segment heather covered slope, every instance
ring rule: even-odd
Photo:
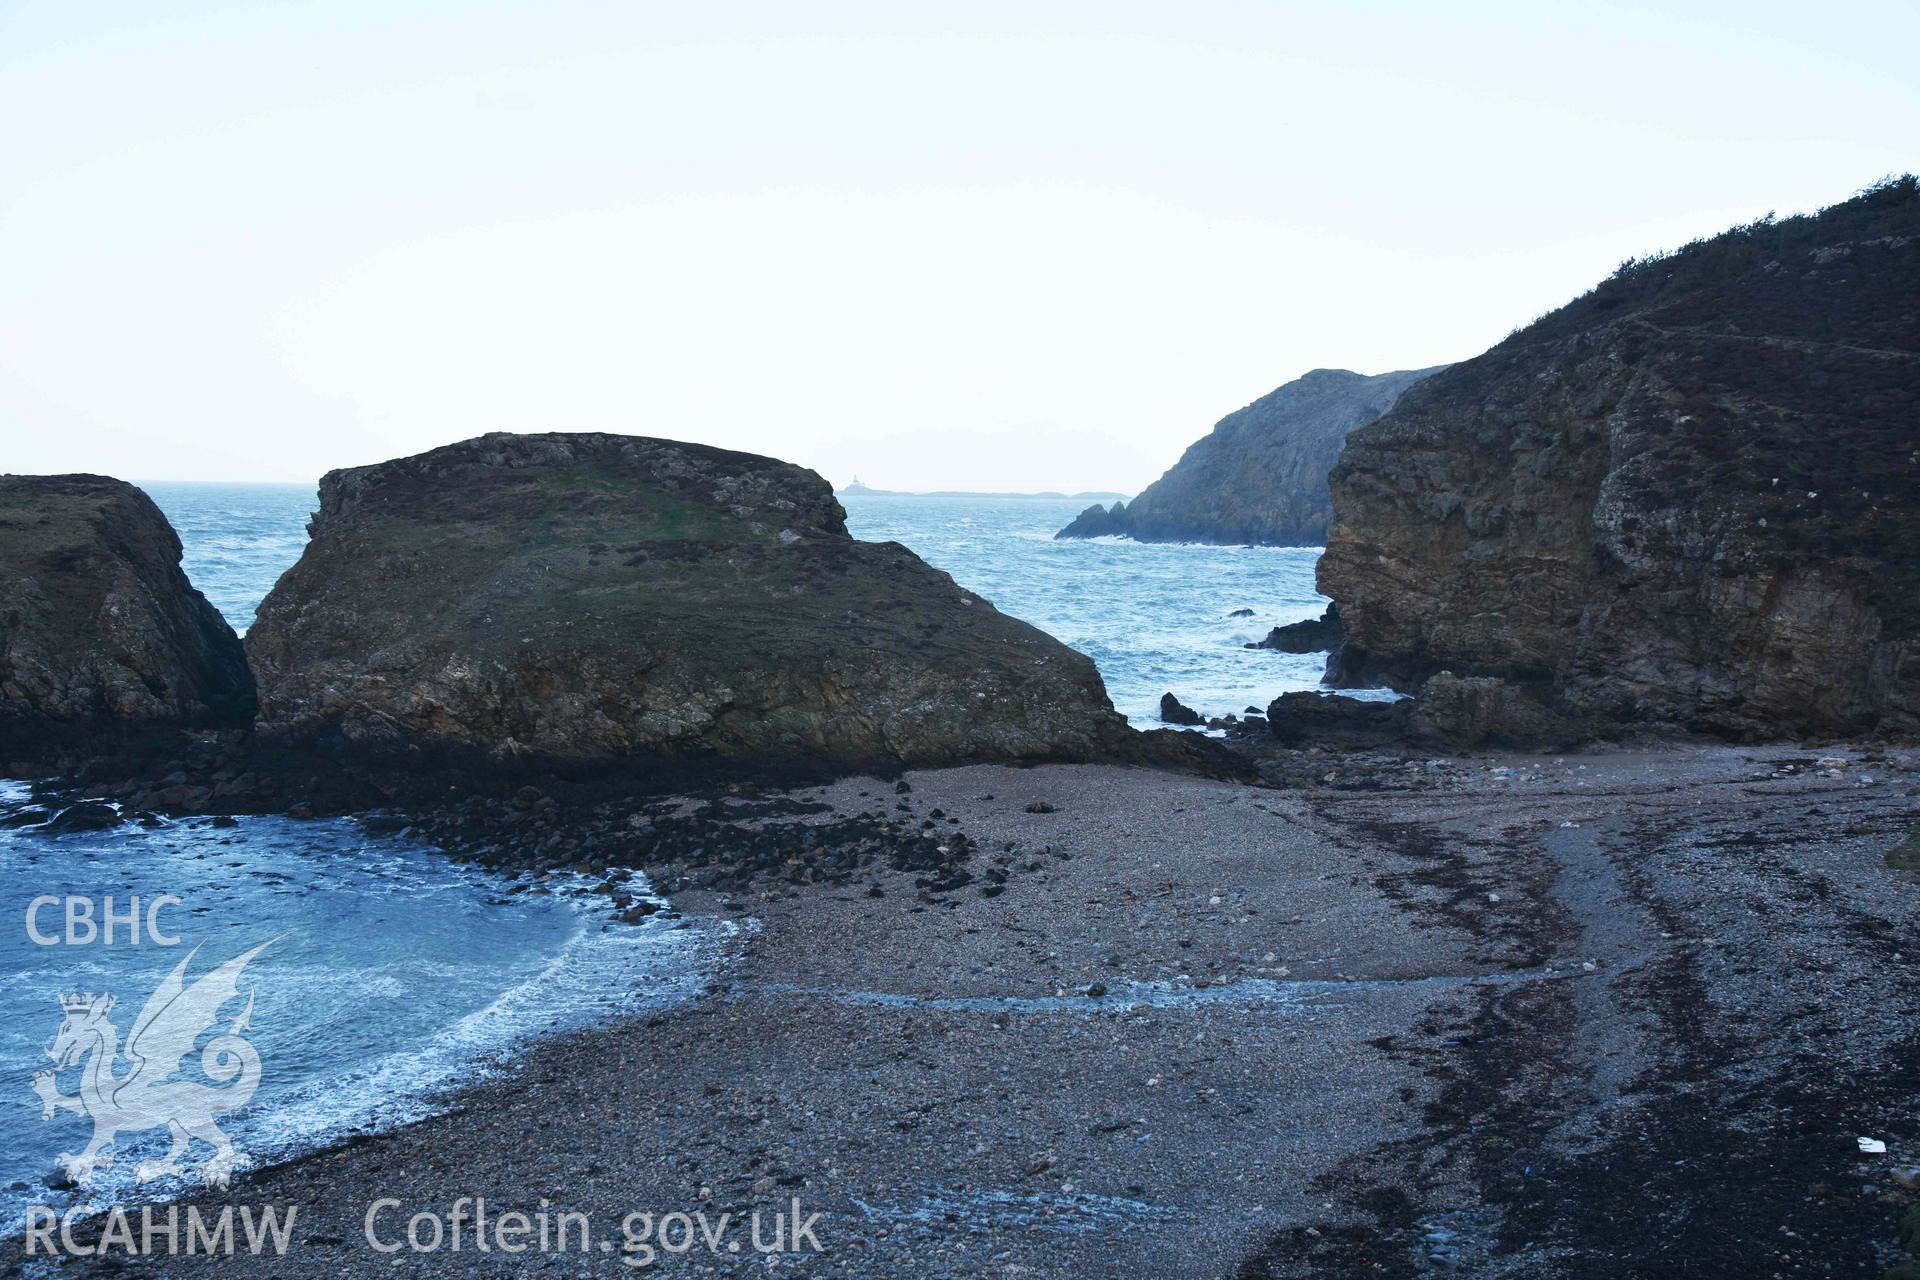
[[[898,545],[854,542],[827,484],[812,472],[773,459],[657,439],[600,434],[491,435],[396,461],[327,475],[307,552],[264,602],[247,644],[262,685],[262,730],[275,738],[424,762],[449,755],[493,761],[600,761],[628,757],[838,768],[859,764],[1098,758],[1134,737],[1111,708],[1093,663],[1032,627],[1004,615]]]
[[[1657,722],[1735,736],[1920,731],[1920,305],[1920,194],[1906,177],[1812,216],[1747,225],[1657,259],[1628,264],[1589,294],[1414,388],[1389,415],[1353,434],[1331,479],[1335,517],[1318,582],[1337,601],[1349,635],[1338,665],[1344,679],[1411,685],[1439,669],[1514,678],[1598,723]]]
[[[193,588],[180,568],[181,545],[171,525],[143,491],[118,479],[84,475],[0,476],[0,760],[47,761],[66,749],[109,745],[150,732],[244,726],[254,711],[254,687],[239,640],[218,612]]]
[[[1444,367],[1372,375],[1318,368],[1220,420],[1211,433],[1190,446],[1179,461],[1129,504],[1090,508],[1056,536],[1066,538],[1123,534],[1142,541],[1313,546],[1324,544],[1329,516],[1327,477],[1349,432],[1380,417],[1412,384]]]

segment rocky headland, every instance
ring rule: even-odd
[[[1112,709],[1093,662],[954,583],[900,545],[855,542],[827,483],[814,473],[773,459],[665,440],[602,434],[493,435],[400,460],[328,474],[306,552],[263,603],[246,645],[261,685],[260,735],[326,753],[423,765],[454,760],[523,772],[542,763],[835,770],[988,761],[1110,759],[1127,752],[1136,737]]]
[[[1069,538],[1123,535],[1142,541],[1301,546],[1323,545],[1329,524],[1328,475],[1349,433],[1386,413],[1409,387],[1446,366],[1369,376],[1336,369],[1315,369],[1219,421],[1210,434],[1191,445],[1177,463],[1131,502],[1091,506],[1055,537]]]
[[[244,727],[255,712],[254,684],[238,638],[213,606],[191,586],[180,567],[182,547],[174,531],[146,494],[126,482],[95,475],[19,476],[0,476],[0,763],[11,761],[20,769],[57,763],[72,751],[171,734],[181,730]]]
[[[1438,672],[1500,680],[1564,717],[1611,733],[1642,726],[1744,738],[1920,733],[1920,307],[1920,194],[1912,177],[1890,181],[1815,216],[1755,222],[1650,261],[1631,262],[1597,288],[1482,354],[1419,383],[1383,418],[1351,435],[1331,481],[1335,515],[1318,583],[1337,602],[1347,633],[1333,676],[1348,685],[1385,683],[1409,692]]]

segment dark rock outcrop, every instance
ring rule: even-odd
[[[1269,705],[1267,712],[1268,727],[1273,736],[1284,746],[1323,745],[1368,748],[1402,744],[1410,734],[1414,704],[1411,700],[1380,701],[1309,691],[1296,691],[1283,694]]]
[[[1165,692],[1159,703],[1159,719],[1164,723],[1185,726],[1199,726],[1205,724],[1205,718],[1179,701],[1172,692]]]
[[[1348,748],[1561,750],[1572,747],[1589,737],[1582,726],[1551,709],[1537,693],[1495,678],[1455,676],[1441,671],[1424,683],[1416,697],[1385,701],[1300,690],[1282,695],[1268,707],[1267,722],[1271,733],[1284,746],[1321,745]]]
[[[1320,618],[1306,620],[1273,628],[1263,640],[1244,646],[1248,648],[1268,649],[1297,654],[1331,652],[1339,648],[1344,640],[1344,628],[1341,623],[1337,604],[1330,603]]]
[[[1096,503],[1083,510],[1071,523],[1055,535],[1055,539],[1078,538],[1083,539],[1124,534],[1128,532],[1126,508],[1124,501],[1116,501],[1109,507]]]
[[[1368,376],[1345,370],[1316,369],[1220,420],[1211,433],[1190,446],[1176,464],[1128,504],[1089,508],[1056,535],[1057,539],[1123,534],[1139,541],[1314,546],[1325,542],[1329,518],[1328,476],[1348,433],[1387,412],[1410,386],[1446,366]]]
[[[1811,217],[1759,222],[1621,270],[1595,290],[1475,358],[1419,384],[1383,419],[1354,433],[1331,479],[1336,515],[1318,585],[1338,601],[1348,633],[1337,674],[1351,684],[1385,680],[1407,690],[1441,669],[1549,690],[1556,708],[1577,720],[1668,725],[1740,738],[1817,734],[1920,734],[1920,306],[1920,191],[1905,177]]]
[[[1488,747],[1522,750],[1562,750],[1575,746],[1589,736],[1580,725],[1553,710],[1543,698],[1508,681],[1486,677],[1461,677],[1442,671],[1424,682],[1414,702],[1410,733],[1415,741],[1430,741],[1458,750],[1475,750]]]
[[[49,834],[62,834],[108,830],[121,824],[123,818],[110,804],[90,801],[76,804],[64,809],[44,824],[41,830]]]
[[[49,763],[68,751],[112,747],[138,738],[185,729],[244,726],[254,712],[254,687],[239,639],[213,606],[191,586],[180,567],[181,542],[147,494],[123,481],[95,475],[0,476],[0,759]]]
[[[390,758],[421,769],[466,761],[503,770],[620,765],[623,776],[687,761],[820,771],[997,760],[1115,758],[1140,744],[1111,706],[1091,661],[956,584],[899,545],[855,542],[827,483],[810,471],[768,458],[664,440],[603,434],[493,434],[405,459],[328,474],[306,552],[265,600],[246,642],[261,684],[263,737],[359,760]]]

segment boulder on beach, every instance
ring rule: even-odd
[[[669,440],[606,434],[495,434],[382,464],[332,472],[323,479],[309,547],[264,602],[247,640],[262,692],[261,732],[273,740],[426,767],[472,762],[501,767],[689,761],[812,771],[990,761],[1106,759],[1129,750],[1137,738],[1113,710],[1091,660],[1006,614],[897,544],[855,542],[828,484],[813,472],[769,458]]]
[[[1426,680],[1417,696],[1410,728],[1417,739],[1430,739],[1461,751],[1489,747],[1526,750],[1563,750],[1575,746],[1588,736],[1579,724],[1552,709],[1546,697],[1508,681],[1487,677],[1462,677],[1443,671]]]
[[[1357,748],[1371,748],[1399,745],[1409,740],[1414,702],[1410,699],[1374,700],[1314,691],[1295,691],[1282,694],[1269,705],[1266,716],[1270,733],[1284,746],[1330,745]]]
[[[1742,739],[1824,735],[1920,736],[1920,305],[1920,186],[1906,176],[1813,216],[1762,220],[1651,260],[1631,262],[1598,287],[1477,357],[1418,383],[1381,420],[1353,432],[1332,478],[1335,521],[1318,571],[1320,589],[1338,601],[1348,638],[1329,679],[1413,690],[1439,670],[1542,689],[1571,718],[1613,726],[1668,726]]]
[[[0,476],[0,759],[47,763],[68,751],[116,745],[157,732],[245,726],[254,714],[254,686],[239,639],[214,607],[190,584],[180,566],[182,547],[173,528],[147,495],[128,483],[99,475]]]
[[[1353,749],[1421,750],[1440,748],[1465,751],[1493,748],[1516,750],[1558,750],[1573,747],[1590,736],[1581,725],[1552,710],[1538,692],[1493,678],[1455,676],[1442,671],[1424,683],[1417,697],[1385,701],[1310,690],[1283,693],[1267,709],[1266,724],[1283,747],[1326,746]]]

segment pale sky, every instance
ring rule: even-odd
[[[1620,260],[1758,216],[1831,204],[1884,174],[1920,167],[1920,6],[1913,3],[1113,3],[366,3],[0,2],[0,471],[98,471],[138,479],[304,479],[494,430],[609,430],[693,440],[767,453],[884,488],[1139,489],[1223,414],[1315,366],[1384,371],[1468,357],[1594,283]]]

